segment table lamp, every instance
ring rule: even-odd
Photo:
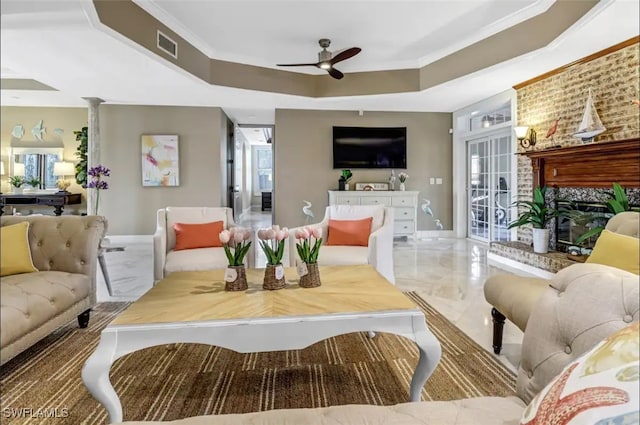
[[[75,171],[74,164],[70,162],[61,162],[54,162],[54,170],[53,174],[59,177],[59,178],[56,184],[60,192],[67,192],[67,188],[71,185],[70,181],[65,179],[66,176],[74,175]]]
[[[24,177],[25,175],[25,165],[22,163],[14,163],[13,171],[13,175],[15,176],[19,176]]]

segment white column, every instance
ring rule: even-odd
[[[105,101],[99,98],[98,98],[83,98],[89,103],[88,114],[88,169],[97,165],[100,163],[100,137],[99,114],[99,105]],[[96,215],[97,211],[95,210],[96,204],[96,191],[92,189],[87,189],[87,213],[90,215]]]

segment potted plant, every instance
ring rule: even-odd
[[[307,288],[319,287],[321,284],[317,262],[320,248],[322,244],[322,227],[305,227],[295,231],[296,245],[297,251],[302,263],[298,264],[297,271],[300,277],[300,287]]]
[[[263,289],[270,290],[283,289],[286,284],[284,277],[284,269],[282,264],[282,260],[284,253],[285,241],[289,236],[289,231],[286,227],[281,228],[277,225],[273,225],[272,227],[258,230],[257,235],[261,247],[266,256],[267,261],[263,284]]]
[[[339,190],[349,190],[349,181],[353,175],[351,171],[352,170],[345,169],[341,171],[341,176],[339,180]]]
[[[25,179],[21,176],[13,176],[9,177],[9,184],[13,187],[13,193],[16,194],[21,194],[23,191],[23,184],[25,184]]]
[[[244,259],[251,245],[251,232],[247,229],[239,227],[231,227],[230,229],[222,231],[219,235],[220,242],[222,243],[228,261],[228,265],[225,272],[225,291],[242,291],[248,289],[248,283],[246,277],[246,270],[244,264]]]
[[[78,158],[78,161],[75,166],[75,176],[77,184],[78,184],[84,188],[87,184],[88,174],[88,127],[82,127],[81,131],[73,131],[76,137],[76,141],[80,142],[76,151],[75,154]]]
[[[613,182],[613,197],[605,202],[612,216],[625,211],[629,211],[630,207],[626,193],[626,189],[616,182]],[[597,236],[604,230],[604,226],[598,226],[592,228],[577,238],[575,243],[579,245],[588,240],[592,237]],[[586,224],[587,228],[590,224]]]
[[[400,172],[398,176],[400,183],[399,187],[400,191],[405,191],[405,183],[409,176],[406,172]]]
[[[533,193],[533,201],[517,201],[513,204],[521,210],[517,219],[508,225],[509,229],[526,225],[531,225],[533,228],[533,248],[535,253],[547,253],[549,242],[549,229],[545,226],[554,218],[558,216],[558,211],[546,204],[545,195],[547,187],[535,187]]]
[[[38,177],[32,176],[25,180],[25,184],[29,186],[31,186],[32,189],[35,190],[39,189],[41,183],[41,179]]]

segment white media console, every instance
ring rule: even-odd
[[[329,190],[329,205],[382,205],[394,208],[394,236],[410,236],[416,240],[417,213],[418,191],[339,191]]]

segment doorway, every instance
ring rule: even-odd
[[[493,241],[508,241],[511,237],[508,225],[512,220],[512,209],[511,205],[512,193],[512,144],[509,130],[504,130],[476,139],[467,141],[467,173],[468,237],[486,242]]]
[[[243,226],[255,229],[271,226],[273,220],[274,198],[275,189],[274,180],[274,147],[275,141],[273,125],[257,125],[239,124],[238,129],[242,139],[244,152],[245,183],[244,194],[245,213],[242,220]]]

